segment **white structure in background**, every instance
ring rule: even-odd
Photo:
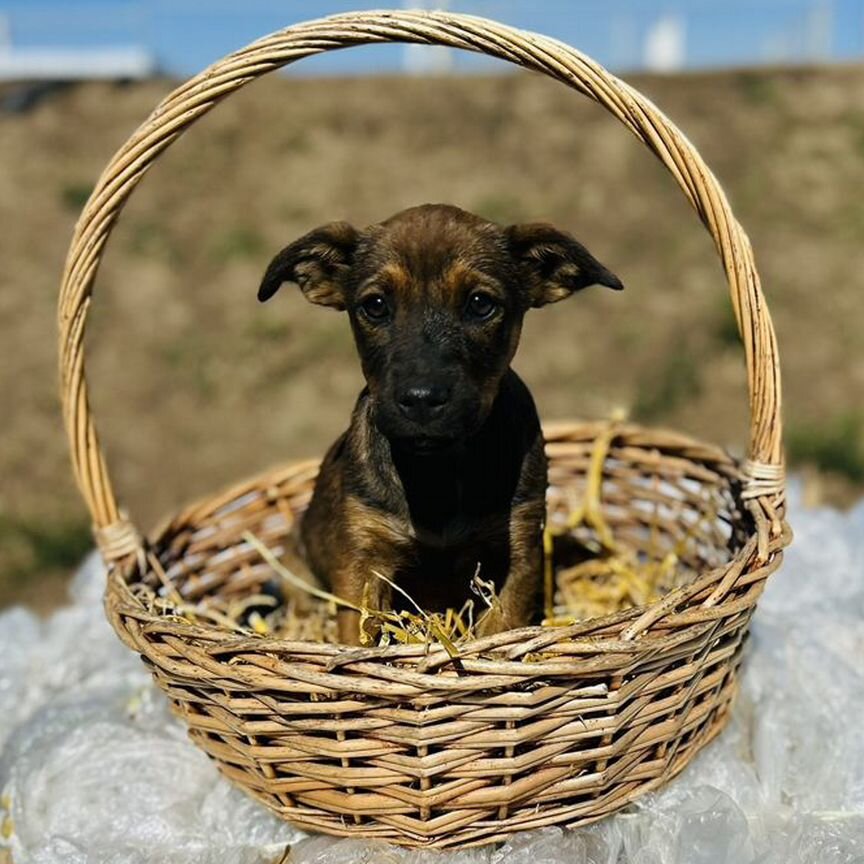
[[[135,46],[121,46],[84,48],[14,47],[8,16],[0,15],[0,81],[34,82],[39,81],[67,81],[91,79],[125,80],[146,78],[154,74],[157,69],[155,58],[147,49]]]
[[[809,62],[818,63],[829,61],[834,55],[833,37],[835,25],[835,12],[833,0],[814,0],[807,7],[802,9],[799,15],[790,19],[786,26],[768,34],[763,38],[761,48],[761,61],[772,64],[803,63]]]
[[[682,15],[668,14],[659,18],[648,28],[644,42],[643,61],[646,69],[658,72],[674,72],[683,68],[686,61],[686,24]]]
[[[833,0],[817,0],[809,12],[806,23],[806,43],[805,50],[810,60],[818,62],[823,62],[829,60],[832,54],[832,36],[834,28],[834,5]]]
[[[408,44],[403,47],[403,68],[406,73],[417,75],[444,75],[453,72],[455,64],[454,49],[441,46],[429,46],[413,44]],[[403,8],[413,10],[419,9],[445,11],[449,8],[449,0],[441,0],[437,3],[432,0],[403,0]]]

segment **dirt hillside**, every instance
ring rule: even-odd
[[[620,406],[642,421],[674,425],[740,450],[747,434],[743,363],[720,268],[708,237],[659,163],[601,110],[556,84],[529,74],[476,79],[297,80],[272,76],[225,102],[169,150],[135,194],[115,232],[98,281],[90,337],[90,369],[96,410],[117,489],[139,525],[148,529],[163,512],[278,461],[321,453],[344,426],[361,381],[344,317],[307,304],[289,289],[264,307],[254,300],[258,279],[274,251],[316,225],[337,218],[366,225],[414,203],[446,200],[504,223],[545,219],[571,231],[625,281],[622,295],[596,289],[530,316],[516,365],[532,387],[544,417],[603,416]],[[685,130],[721,179],[754,245],[781,342],[791,457],[827,471],[829,487],[864,483],[864,295],[861,284],[864,260],[864,67],[632,78]],[[172,84],[155,81],[135,86],[87,85],[59,91],[23,114],[0,113],[0,386],[4,406],[0,467],[0,604],[17,599],[50,604],[59,581],[89,544],[86,515],[73,486],[56,397],[55,304],[58,280],[74,220],[103,164]]]

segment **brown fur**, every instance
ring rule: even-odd
[[[300,533],[304,554],[314,574],[345,600],[378,608],[401,608],[405,601],[372,571],[398,583],[424,608],[433,612],[463,605],[475,572],[494,583],[501,604],[480,621],[482,634],[529,624],[537,611],[542,569],[542,533],[545,510],[546,464],[538,416],[528,389],[510,368],[526,309],[561,299],[592,283],[621,288],[620,282],[571,237],[547,225],[501,227],[451,206],[428,205],[407,210],[361,232],[343,222],[322,226],[284,249],[274,258],[261,284],[259,299],[269,299],[283,281],[296,281],[310,301],[348,311],[367,385],[359,398],[348,429],[327,453]],[[340,638],[348,644],[359,641],[358,613],[343,610],[339,617]]]

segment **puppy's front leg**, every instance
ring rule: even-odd
[[[532,433],[521,464],[516,489],[511,505],[509,521],[509,568],[506,580],[499,594],[499,604],[480,620],[478,629],[481,636],[530,625],[540,602],[543,565],[543,533],[546,515],[547,464],[544,439],[535,413]]]
[[[545,517],[545,499],[535,500],[515,505],[511,511],[509,535],[510,565],[508,576],[498,596],[498,604],[479,621],[478,634],[483,636],[530,625],[538,604],[542,579],[542,534]]]
[[[333,552],[337,558],[336,566],[331,568],[331,580],[335,593],[355,606],[375,611],[388,611],[392,609],[392,589],[388,582],[395,582],[399,570],[405,563],[409,541],[408,527],[400,517],[350,496],[344,503],[342,511],[343,529],[340,533],[344,543]],[[346,644],[361,644],[360,612],[350,609],[341,609],[338,614],[339,639]],[[375,639],[377,627],[371,622],[367,635]]]
[[[357,607],[365,608],[371,611],[389,611],[392,607],[392,588],[383,580],[374,574],[386,575],[392,581],[394,573],[381,573],[382,565],[379,555],[376,560],[362,555],[355,555],[344,566],[334,574],[333,585],[336,595]],[[361,630],[361,613],[355,609],[340,606],[337,611],[337,627],[339,641],[344,644],[353,645],[360,645],[363,641]],[[373,639],[377,636],[378,625],[367,623],[365,627],[366,635]]]

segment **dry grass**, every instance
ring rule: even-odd
[[[504,221],[545,219],[572,231],[625,280],[622,296],[596,290],[530,317],[516,365],[531,386],[543,417],[607,416],[615,406],[741,449],[746,429],[743,362],[720,301],[725,286],[710,243],[663,170],[615,122],[551,81],[522,75],[488,79],[305,81],[271,77],[222,105],[168,152],[135,195],[115,233],[99,280],[90,345],[95,408],[120,496],[143,528],[177,505],[275,461],[319,454],[344,426],[361,381],[345,320],[286,291],[265,308],[253,296],[269,254],[311,227],[337,217],[365,224],[422,201],[449,201]],[[835,69],[632,79],[682,126],[718,174],[752,237],[777,325],[784,363],[787,413],[792,428],[817,438],[826,418],[845,417],[864,394],[864,310],[858,285],[864,262],[864,206],[856,191],[864,186],[864,69]],[[0,249],[0,386],[6,406],[0,462],[1,523],[64,527],[87,521],[70,476],[56,398],[54,305],[61,266],[78,204],[111,153],[172,85],[159,81],[121,88],[100,84],[64,89],[25,115],[0,117]],[[0,540],[0,604],[38,591],[33,580],[66,572],[69,563],[32,560],[26,573],[9,562],[24,560],[19,540]],[[793,453],[842,475],[848,463],[825,455],[835,443],[794,448]]]

